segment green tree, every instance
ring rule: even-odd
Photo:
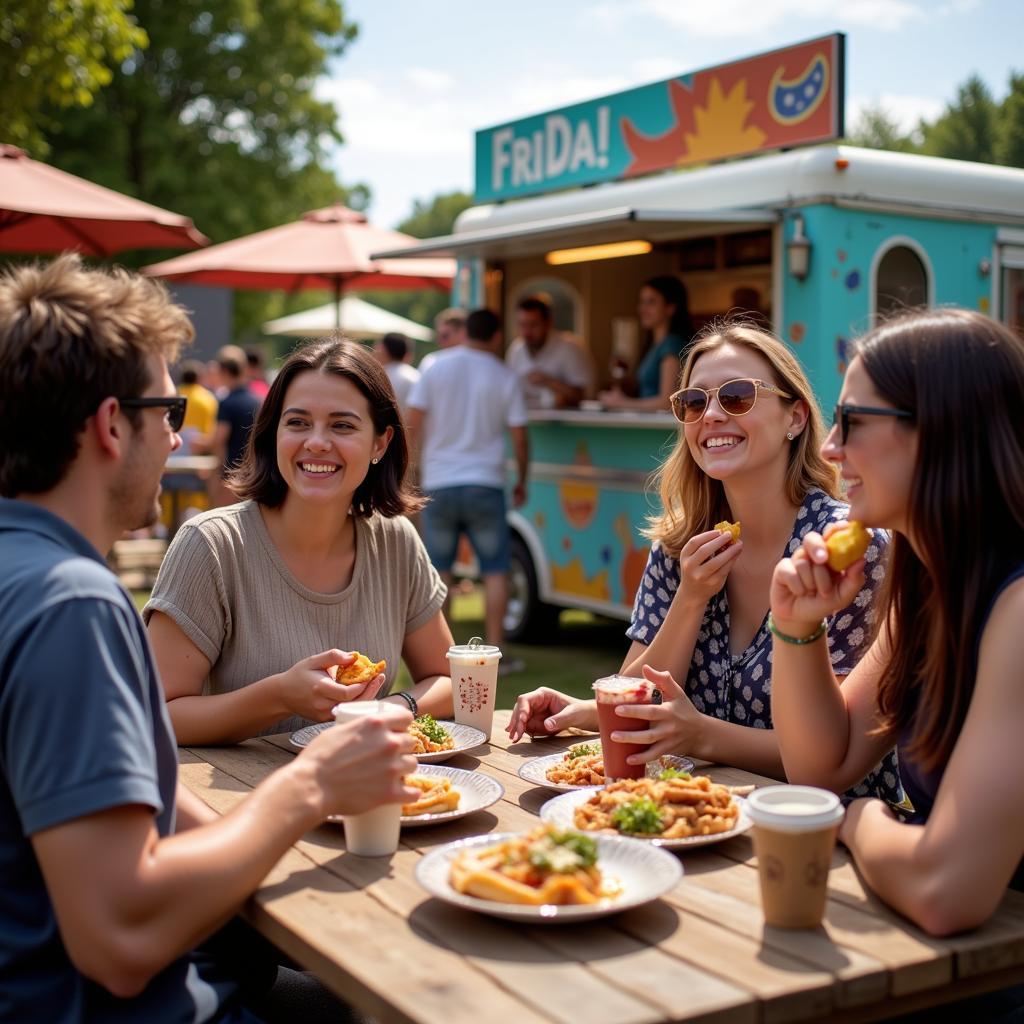
[[[996,145],[996,159],[998,163],[1009,166],[1024,168],[1024,74],[1012,73],[1010,79],[1009,90],[1000,107],[998,131]]]
[[[453,230],[456,218],[473,203],[472,196],[462,190],[435,195],[431,200],[414,200],[413,209],[410,215],[397,225],[398,230],[418,238],[427,238],[450,234]],[[390,292],[368,291],[362,293],[366,300],[421,324],[431,325],[435,316],[451,303],[448,293],[432,290],[403,291]]]
[[[882,104],[873,104],[862,109],[854,126],[848,137],[852,145],[901,152],[915,152],[918,147],[911,133],[904,133],[899,125]]]
[[[986,85],[977,75],[973,75],[958,89],[956,98],[932,124],[922,122],[923,141],[921,151],[930,155],[988,163],[996,162],[997,127],[999,116],[999,108]]]
[[[27,0],[0,0],[0,140],[21,146],[37,157],[48,154],[44,134],[47,122],[44,111],[51,107],[63,110],[90,106],[97,91],[110,82],[117,64],[147,45],[147,36],[130,13],[133,0],[79,0],[73,3],[46,3]]]
[[[356,26],[346,20],[340,0],[136,0],[135,14],[150,39],[148,49],[136,48],[119,66],[110,82],[86,111],[53,111],[57,124],[49,136],[55,163],[69,171],[189,216],[215,243],[285,222],[310,209],[341,200],[355,207],[367,205],[367,188],[344,189],[325,165],[327,146],[341,140],[336,109],[314,95],[315,80],[326,72],[328,59],[341,55],[356,35]],[[235,334],[250,335],[269,311],[281,309],[281,300],[265,293],[239,292],[235,306]],[[150,262],[157,254],[129,254],[137,263]]]

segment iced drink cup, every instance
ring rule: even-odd
[[[611,734],[616,731],[636,731],[650,728],[650,722],[644,719],[621,717],[616,713],[616,707],[625,704],[654,704],[658,692],[652,683],[644,678],[616,675],[598,679],[593,685],[596,701],[605,775],[606,780],[645,777],[645,765],[629,765],[626,760],[629,755],[646,750],[648,745],[616,742],[611,739]]]
[[[765,920],[767,924],[788,928],[815,928],[822,922],[827,896],[827,881],[838,829],[845,812],[838,797],[829,791],[807,786],[778,785],[755,790],[747,799],[747,810],[753,823],[753,842],[757,858]]]
[[[482,730],[489,742],[491,734],[496,695],[498,666],[502,653],[497,646],[482,644],[479,638],[472,638],[468,644],[450,646],[447,655],[450,664],[455,722]]]
[[[342,816],[347,852],[357,855],[370,857],[389,856],[397,851],[401,821],[401,803],[388,803],[360,814]],[[333,710],[335,721],[340,724],[375,715],[389,716],[393,706],[376,701],[355,701],[335,706]]]

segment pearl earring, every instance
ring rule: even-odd
[[[794,439],[794,435],[792,431],[788,431],[786,436],[788,440],[792,441]]]
[[[373,465],[377,465],[380,461],[380,457],[375,457],[371,460]]]

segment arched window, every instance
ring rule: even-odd
[[[886,247],[876,254],[872,277],[873,312],[877,320],[904,309],[929,305],[932,299],[932,277],[926,254],[917,243],[909,239],[890,239]]]
[[[552,309],[554,329],[579,337],[583,330],[581,297],[577,289],[569,283],[559,278],[544,276],[537,276],[524,281],[517,287],[508,311],[511,322],[508,326],[513,329],[508,336],[514,338],[514,328],[515,305],[521,299],[531,295],[538,295],[548,301]]]

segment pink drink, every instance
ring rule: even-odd
[[[606,780],[645,777],[645,765],[629,765],[626,760],[630,755],[647,749],[648,744],[630,744],[612,741],[611,734],[616,731],[635,731],[649,729],[650,723],[645,719],[621,717],[615,712],[618,706],[624,704],[650,704],[654,702],[655,686],[646,679],[616,675],[597,680],[593,685],[597,705],[598,719]]]

